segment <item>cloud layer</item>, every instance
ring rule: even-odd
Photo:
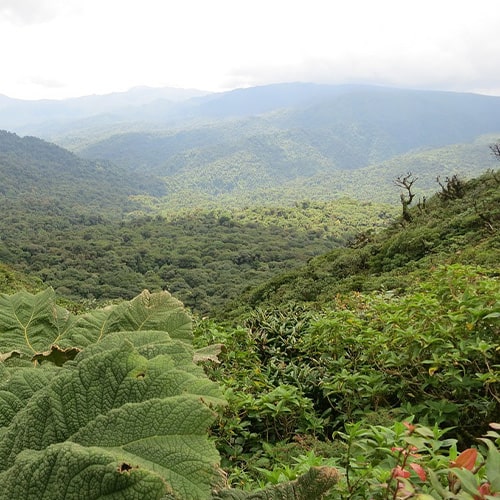
[[[473,3],[448,0],[308,0],[168,0],[22,0],[0,0],[0,42],[5,48],[0,93],[22,98],[61,97],[125,90],[136,85],[187,87],[214,90],[286,81],[312,81],[332,83],[357,82],[500,94],[500,68],[496,63],[500,49],[498,0],[477,0]]]

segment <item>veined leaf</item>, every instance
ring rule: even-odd
[[[326,466],[320,467],[311,467],[308,472],[300,476],[295,480],[273,485],[259,491],[253,492],[238,490],[225,489],[218,492],[214,495],[214,500],[281,500],[292,499],[296,500],[317,499],[321,499],[339,480],[339,472],[334,467]]]
[[[9,425],[12,420],[15,416],[28,402],[33,395],[39,390],[47,386],[51,379],[57,371],[57,369],[52,369],[40,370],[32,367],[24,368],[16,367],[15,369],[10,369],[4,368],[0,374],[0,428]]]
[[[223,344],[213,344],[196,350],[194,354],[194,362],[211,361],[216,363],[220,363],[218,356],[221,352]]]
[[[140,354],[127,340],[119,348],[99,351],[93,355],[68,363],[48,385],[37,392],[22,411],[18,412],[12,423],[0,439],[0,468],[5,471],[0,480],[15,473],[20,455],[25,457],[28,450],[44,450],[57,443],[72,442],[96,449],[117,463],[122,462],[157,475],[182,498],[190,499],[207,498],[212,485],[220,479],[217,472],[218,454],[207,436],[207,430],[214,418],[214,412],[202,401],[222,402],[218,387],[199,372],[192,373],[166,354],[156,356],[149,360]]]
[[[80,317],[73,326],[70,333],[70,338],[74,346],[86,346],[100,341],[108,334],[120,331],[141,331],[150,330],[167,332],[170,337],[191,343],[193,337],[192,332],[192,321],[181,303],[167,292],[160,292],[152,294],[146,290],[129,302],[90,312]]]
[[[0,498],[7,500],[15,499],[32,500],[75,499],[90,500],[105,498],[111,500],[141,498],[150,500],[176,498],[172,491],[160,476],[149,471],[130,466],[124,462],[117,461],[113,455],[105,452],[98,448],[86,448],[72,442],[66,442],[50,446],[42,451],[29,450],[21,454],[14,467],[0,475],[2,482]]]
[[[194,363],[195,353],[192,344],[191,320],[181,304],[167,293],[151,294],[144,292],[132,301],[74,318],[65,310],[56,306],[53,291],[36,295],[21,294],[11,297],[2,296],[0,347],[7,353],[18,351],[27,360],[14,364],[9,354],[0,365],[0,470],[1,498],[131,498],[209,499],[212,487],[220,483],[219,456],[206,431],[216,417],[209,405],[225,404],[217,384],[207,378],[202,368]],[[42,363],[33,367],[32,358]]]
[[[85,348],[78,356],[77,361],[79,362],[86,358],[107,350],[119,348],[126,342],[136,348],[139,353],[148,359],[150,359],[161,354],[168,354],[177,364],[192,365],[194,354],[194,349],[190,344],[177,339],[172,339],[169,334],[163,331],[121,331],[111,333],[102,338],[100,342],[91,345]]]
[[[66,335],[74,320],[68,311],[56,305],[54,290],[48,289],[35,295],[25,292],[20,292],[10,296],[0,293],[0,354],[15,351],[19,352],[22,356],[31,356],[37,353],[50,350],[51,345],[60,343]]]

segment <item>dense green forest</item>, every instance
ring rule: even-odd
[[[132,298],[144,289],[171,291],[196,312],[206,313],[237,297],[244,289],[265,282],[272,276],[306,263],[311,258],[346,243],[359,232],[386,226],[397,212],[393,205],[344,199],[327,202],[299,201],[290,206],[251,206],[244,208],[182,209],[178,204],[172,211],[141,203],[139,193],[159,193],[156,183],[143,178],[143,184],[135,180],[136,176],[121,166],[84,160],[57,146],[31,137],[22,138],[4,131],[0,136],[0,170],[2,177],[0,258],[3,263],[42,281],[68,299],[87,302]]]
[[[0,221],[2,235],[0,254],[2,261],[18,270],[39,278],[57,290],[59,294],[76,301],[80,299],[130,299],[144,289],[157,290],[168,289],[196,311],[206,313],[236,297],[246,288],[264,282],[272,276],[306,263],[311,258],[346,243],[361,231],[386,226],[394,214],[394,208],[389,206],[343,200],[329,203],[303,203],[295,207],[281,209],[264,207],[244,210],[207,210],[172,216],[143,216],[120,222],[91,215],[41,215],[36,204],[28,220],[25,211],[13,210]]]

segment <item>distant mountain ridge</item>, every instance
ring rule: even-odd
[[[44,129],[40,125],[49,126],[49,128],[55,124],[65,124],[68,128],[72,122],[92,117],[113,114],[116,121],[127,120],[131,117],[139,116],[150,104],[169,106],[196,97],[207,95],[208,92],[192,89],[136,87],[124,92],[119,92],[102,95],[92,95],[61,100],[24,100],[11,98],[0,94],[0,128],[21,133],[43,135],[38,133]]]
[[[386,187],[380,184],[411,169],[421,176],[421,186],[428,190],[438,174],[444,176],[460,173],[468,177],[475,177],[491,166],[487,141],[495,142],[500,136],[500,97],[458,93],[400,89],[359,85],[322,85],[310,83],[287,83],[208,94],[197,91],[182,92],[168,100],[166,96],[172,89],[134,89],[130,92],[61,101],[20,102],[16,119],[21,129],[58,144],[91,161],[106,162],[119,168],[121,179],[134,179],[135,185],[145,189],[135,191],[149,207],[154,206],[169,210],[179,207],[294,203],[298,199],[330,199],[354,193],[358,199],[365,197],[378,201],[387,201]],[[13,109],[11,100],[0,99],[0,124],[7,122]],[[466,166],[460,156],[466,149]],[[459,145],[466,145],[465,150],[459,152]]]
[[[101,212],[120,214],[124,210],[132,210],[138,207],[130,201],[130,196],[154,190],[154,181],[150,185],[147,176],[139,180],[125,169],[109,163],[83,159],[58,146],[34,137],[20,137],[13,133],[0,130],[0,208],[7,211],[11,205],[23,206],[28,210],[36,210],[42,208],[45,212],[58,213],[68,209],[73,212],[90,213],[99,216]]]
[[[74,150],[86,158],[102,158],[115,162],[136,172],[147,171],[162,179],[172,199],[180,186],[193,197],[229,202],[231,196],[247,203],[277,200],[292,189],[300,197],[300,186],[304,187],[303,196],[312,197],[326,186],[331,186],[330,196],[339,196],[339,180],[352,191],[351,182],[360,178],[354,171],[380,167],[404,155],[398,175],[405,172],[409,155],[467,143],[479,153],[475,166],[461,167],[459,157],[445,166],[436,162],[434,170],[426,168],[426,187],[435,182],[436,175],[451,175],[458,172],[472,177],[481,173],[489,161],[487,144],[482,153],[474,143],[480,136],[500,134],[500,98],[470,94],[418,91],[362,86],[321,86],[301,84],[290,84],[248,89],[196,98],[199,122],[163,129],[116,133],[103,138],[96,137]],[[390,166],[392,176],[397,166]]]

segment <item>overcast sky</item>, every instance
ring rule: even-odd
[[[484,93],[500,95],[500,0],[0,0],[0,94],[23,99],[61,98],[126,90],[140,85],[194,88],[213,91],[288,81],[304,81],[326,83],[362,83]]]

